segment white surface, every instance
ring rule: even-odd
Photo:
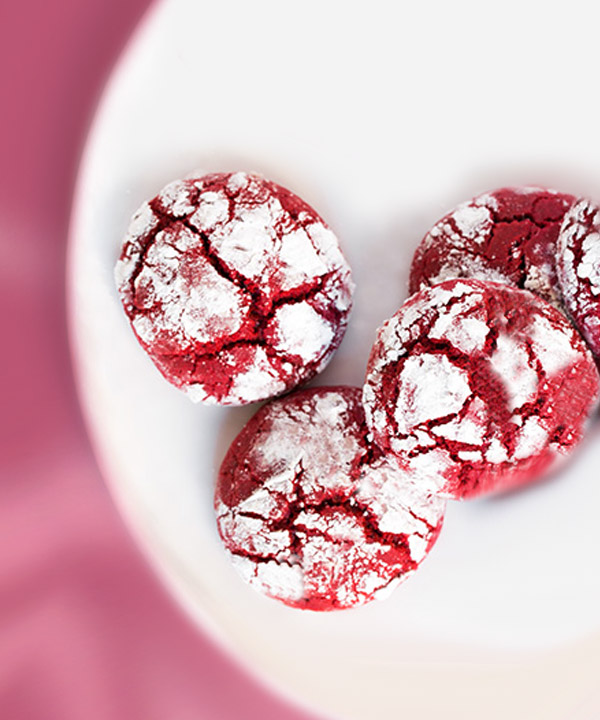
[[[600,702],[596,689],[600,655],[599,501],[600,429],[597,424],[576,458],[551,480],[510,497],[450,505],[441,539],[419,572],[386,601],[353,611],[322,615],[293,611],[261,597],[242,584],[220,550],[211,506],[215,473],[228,445],[253,410],[198,407],[165,383],[139,347],[119,306],[112,271],[130,215],[169,181],[196,168],[257,170],[294,190],[317,208],[341,238],[358,286],[349,332],[320,383],[360,384],[375,329],[403,300],[411,252],[431,224],[458,202],[502,184],[541,184],[600,197],[596,23],[587,13],[591,5],[573,2],[565,13],[559,4],[503,2],[501,6],[467,2],[398,4],[376,1],[368,5],[307,1],[302,3],[166,0],[147,17],[115,71],[98,112],[85,153],[75,205],[70,263],[71,322],[83,404],[100,461],[116,500],[147,555],[188,611],[267,681],[306,704],[340,718],[539,718],[598,717]]]

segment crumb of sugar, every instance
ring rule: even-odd
[[[306,303],[284,305],[277,309],[272,321],[275,331],[275,340],[272,345],[275,350],[287,355],[299,355],[303,361],[308,362],[316,358],[320,358],[330,345],[334,334],[330,324],[325,321],[311,306]]]
[[[503,383],[508,397],[508,406],[511,412],[534,399],[538,390],[539,378],[537,371],[531,365],[527,347],[505,332],[500,332],[496,342],[496,348],[490,358],[491,365]]]
[[[446,356],[421,354],[422,355],[408,357],[402,368],[399,381],[400,389],[396,405],[395,417],[399,434],[406,434],[414,427],[424,422],[453,413],[457,413],[471,393],[467,374],[450,362]]]

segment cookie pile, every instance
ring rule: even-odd
[[[419,567],[441,531],[446,499],[461,500],[509,490],[538,480],[568,457],[581,440],[599,397],[600,319],[600,208],[589,201],[540,188],[505,188],[476,197],[442,218],[424,237],[414,255],[410,276],[411,296],[378,331],[367,366],[364,388],[324,387],[289,392],[324,368],[341,340],[347,324],[354,285],[337,240],[320,216],[295,194],[259,176],[243,173],[220,173],[173,182],[135,214],[115,269],[118,289],[135,334],[162,374],[196,401],[238,406],[290,392],[262,406],[233,442],[221,466],[215,492],[217,526],[227,553],[239,572],[255,589],[292,607],[323,611],[357,606],[386,595]]]

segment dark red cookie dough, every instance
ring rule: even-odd
[[[559,310],[528,292],[497,283],[459,279],[449,280],[415,294],[380,329],[369,360],[363,398],[367,422],[383,452],[394,454],[402,467],[419,478],[425,488],[446,497],[459,499],[508,489],[536,479],[576,446],[598,398],[598,375],[593,359],[583,340]]]
[[[410,477],[368,443],[360,388],[332,387],[297,392],[263,406],[246,425],[231,446],[221,466],[215,496],[218,529],[228,553],[239,572],[256,589],[293,607],[320,611],[347,608],[367,602],[388,592],[417,568],[437,538],[442,522],[445,502],[422,491]]]
[[[474,277],[479,279],[505,283],[534,292],[555,305],[560,306],[560,294],[557,287],[555,260],[555,247],[559,229],[565,213],[575,200],[573,196],[545,189],[533,188],[505,188],[481,195],[459,206],[436,223],[423,239],[414,256],[410,272],[409,287],[411,293],[453,277]]]
[[[158,196],[143,205],[133,218],[116,267],[116,278],[123,305],[139,341],[167,380],[185,391],[195,401],[224,404],[244,404],[280,394],[305,381],[324,368],[340,342],[347,323],[353,288],[349,269],[333,233],[313,209],[289,191],[257,175],[219,173],[170,183]]]
[[[581,200],[573,206],[565,216],[557,244],[557,272],[564,305],[573,321],[585,339],[596,358],[600,358],[600,207],[588,200]]]

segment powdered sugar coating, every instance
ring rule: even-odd
[[[600,358],[600,207],[588,200],[581,200],[573,206],[565,216],[560,232],[557,244],[557,271],[564,304],[570,316],[590,347],[596,358]]]
[[[379,329],[369,362],[363,396],[367,422],[383,452],[391,452],[406,471],[415,473],[424,487],[445,497],[462,498],[508,489],[535,479],[576,446],[598,397],[598,376],[594,362],[582,339],[558,310],[530,293],[499,284],[473,280],[449,280],[413,295],[403,307]],[[488,329],[484,337],[479,327],[482,323]],[[477,329],[475,341],[471,337],[475,321]]]
[[[575,200],[573,196],[547,189],[527,188],[505,188],[481,195],[459,206],[436,223],[423,239],[414,255],[409,280],[411,293],[454,277],[472,277],[488,281],[505,283],[534,292],[560,308],[560,294],[557,283],[555,263],[555,246],[561,222],[565,213]]]
[[[352,607],[383,596],[414,571],[430,549],[441,528],[445,502],[422,491],[412,478],[368,444],[359,388],[337,387],[300,391],[264,406],[249,422],[232,445],[222,465],[216,490],[215,505],[219,531],[232,561],[245,579],[256,589],[291,606],[314,610],[328,610]]]
[[[220,173],[172,182],[134,215],[114,274],[126,313],[139,340],[164,376],[198,402],[242,405],[279,394],[314,376],[327,364],[344,333],[350,309],[353,286],[349,268],[334,234],[312,208],[287,190],[256,175]]]

